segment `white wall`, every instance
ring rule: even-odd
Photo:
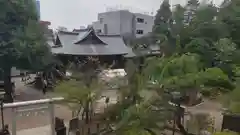
[[[144,35],[150,33],[148,32],[152,32],[152,28],[154,24],[155,17],[151,16],[138,13],[135,13],[135,17],[136,29],[135,34],[136,32],[136,37],[138,38]],[[144,19],[144,22],[142,23],[137,22],[137,18],[141,18]],[[137,34],[136,31],[139,30],[143,30],[143,34]]]
[[[120,27],[121,35],[130,35],[134,34],[134,26],[133,22],[134,16],[131,12],[122,10],[121,12],[120,10]]]
[[[132,35],[138,37],[140,37],[152,31],[152,29],[154,22],[154,17],[152,16],[147,15],[138,13],[132,13],[126,10],[119,10],[117,11],[112,11],[101,13],[98,14],[98,20],[97,22],[93,22],[93,27],[97,32],[97,30],[101,30],[102,34],[111,35]],[[144,21],[143,23],[139,23],[137,22],[137,18],[141,18],[145,20]],[[143,34],[136,34],[137,30],[143,30]],[[107,33],[104,33],[104,24],[106,24],[107,28]]]
[[[99,13],[98,15],[98,19],[101,25],[102,24],[104,28],[104,24],[108,25],[107,26],[107,33],[105,34],[109,35],[113,35],[120,34],[120,12],[108,12],[104,13]],[[100,21],[102,18],[102,22]]]
[[[101,21],[95,21],[97,22],[93,22],[93,27],[96,32],[99,30],[101,30],[101,33],[98,34],[102,34],[104,31],[104,25],[99,22]]]

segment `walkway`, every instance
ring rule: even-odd
[[[220,131],[221,129],[223,117],[222,112],[222,107],[220,103],[218,102],[205,99],[204,102],[198,105],[191,107],[189,107],[185,110],[188,112],[190,112],[194,114],[200,113],[207,114],[214,118],[215,122],[214,124],[217,131]]]
[[[17,130],[17,135],[51,135],[51,132],[50,125],[46,125],[46,126],[39,127],[30,129],[26,129],[18,131]]]

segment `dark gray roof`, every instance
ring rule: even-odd
[[[81,32],[88,31],[87,27],[86,29],[73,29],[72,33],[73,32]]]
[[[129,48],[124,44],[123,39],[119,36],[100,36],[94,35],[105,44],[102,44],[101,42],[98,44],[94,43],[90,43],[86,44],[85,42],[80,43],[79,41],[83,41],[85,39],[89,36],[89,34],[93,32],[95,34],[93,30],[88,30],[90,31],[84,31],[79,33],[73,32],[59,32],[58,35],[57,35],[61,43],[61,46],[52,48],[52,52],[56,54],[60,54],[77,55],[109,55],[126,54],[129,52]],[[76,44],[76,42],[79,42],[79,44]]]
[[[152,45],[148,46],[148,48],[140,49],[139,49],[136,51],[135,52],[132,48],[131,51],[127,54],[123,56],[127,58],[142,56],[151,55],[156,55],[160,54],[160,49],[159,45]]]

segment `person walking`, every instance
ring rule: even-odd
[[[47,91],[47,82],[44,78],[43,83],[43,94],[45,95]]]

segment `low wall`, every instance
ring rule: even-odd
[[[222,130],[229,130],[240,133],[240,128],[239,124],[240,120],[240,115],[230,114],[223,114],[223,117]]]

